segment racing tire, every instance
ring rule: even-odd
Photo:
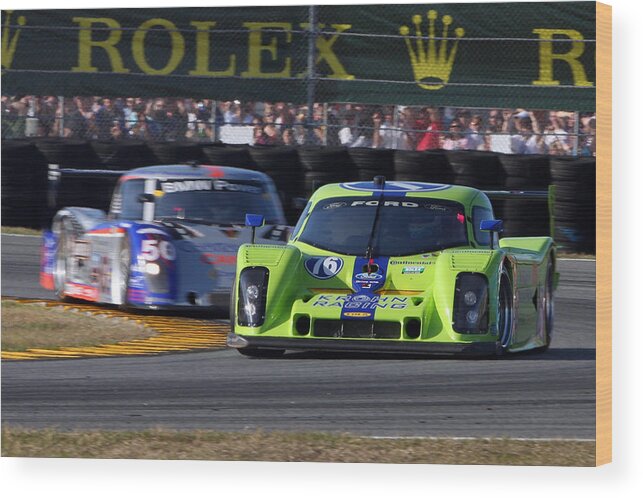
[[[54,292],[58,300],[65,301],[68,299],[64,292],[65,286],[67,280],[69,260],[68,247],[70,234],[68,230],[65,226],[65,218],[61,222],[60,234],[58,240],[54,257],[54,267],[53,272],[54,288]]]
[[[124,310],[129,310],[129,303],[127,297],[129,286],[129,280],[131,264],[131,250],[129,238],[125,235],[119,254],[118,262],[119,266],[119,278],[118,283],[120,298],[120,302],[119,307]]]
[[[281,357],[285,353],[285,349],[263,349],[257,348],[247,347],[238,349],[239,353],[244,356],[259,358],[277,358]]]
[[[235,333],[236,315],[236,304],[235,300],[236,286],[236,281],[235,281],[231,290],[229,308],[229,312],[230,332]]]
[[[515,312],[513,298],[512,283],[510,273],[506,266],[502,267],[500,278],[498,296],[497,324],[498,328],[498,341],[496,347],[496,356],[502,356],[507,353],[513,337],[514,320]]]
[[[543,352],[548,350],[552,340],[554,324],[554,265],[553,258],[550,257],[547,266],[547,273],[545,283],[544,313],[545,325],[544,331],[545,333],[545,344],[535,350]]]

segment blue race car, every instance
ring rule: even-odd
[[[251,241],[251,229],[244,226],[245,214],[249,212],[262,214],[267,223],[256,232],[257,244],[285,244],[289,234],[279,196],[271,179],[263,173],[230,167],[194,165],[165,165],[137,168],[121,175],[114,191],[109,212],[91,208],[69,207],[59,210],[53,217],[50,229],[44,232],[41,260],[40,282],[43,287],[53,290],[60,299],[71,298],[138,308],[158,309],[189,308],[200,309],[227,308],[235,274],[236,257],[239,246]],[[60,170],[58,174],[91,174],[91,171]]]

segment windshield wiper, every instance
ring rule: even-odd
[[[385,183],[385,176],[374,176],[374,184],[376,188],[378,187],[381,189],[371,230],[366,251],[367,267],[367,273],[371,273],[372,265],[373,267],[374,249],[373,244],[380,213],[384,193]]]

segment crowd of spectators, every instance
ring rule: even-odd
[[[531,111],[523,109],[463,109],[447,107],[375,106],[352,104],[313,104],[312,119],[308,124],[308,106],[285,103],[221,101],[206,99],[119,97],[77,97],[61,99],[54,96],[2,96],[2,138],[13,138],[28,136],[57,136],[100,141],[132,139],[155,141],[176,141],[183,140],[206,141],[221,140],[228,143],[248,143],[258,145],[335,145],[412,150],[482,150],[509,153],[565,155],[595,155],[596,118],[594,114],[557,111]]]
[[[470,109],[398,106],[367,108],[352,105],[348,112],[336,114],[341,123],[338,134],[339,143],[351,147],[368,147],[423,151],[433,149],[456,150],[476,150],[523,154],[577,155],[594,156],[595,152],[596,119],[594,113],[580,113],[576,125],[576,113],[560,111],[530,111],[523,109]]]

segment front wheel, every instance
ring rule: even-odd
[[[508,350],[511,344],[513,336],[514,318],[514,309],[512,283],[509,272],[506,266],[503,266],[500,277],[498,297],[498,306],[497,317],[498,335],[499,339],[497,345],[497,355],[500,356],[505,354]]]

